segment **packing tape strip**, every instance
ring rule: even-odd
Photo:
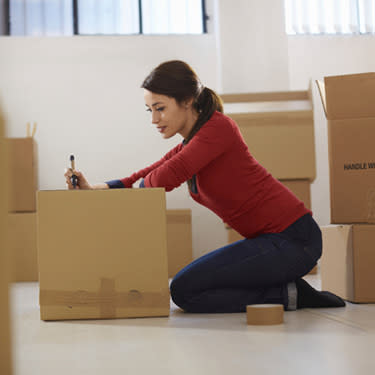
[[[271,325],[282,324],[284,320],[283,318],[284,314],[284,309],[283,305],[279,304],[256,304],[252,305],[247,305],[246,309],[247,317],[247,325]]]
[[[72,291],[40,290],[39,300],[41,305],[65,306],[74,307],[100,307],[100,318],[111,318],[116,316],[116,308],[126,307],[149,308],[155,307],[162,308],[169,304],[169,292],[165,293],[161,292],[143,292],[134,289],[126,292],[115,292],[115,283],[113,279],[106,278],[102,278],[99,292],[89,292],[84,290]]]

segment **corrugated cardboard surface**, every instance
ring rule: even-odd
[[[375,236],[375,225],[356,225],[334,225],[322,227],[323,239],[323,253],[321,265],[322,290],[327,290],[332,292],[349,301],[360,303],[375,303],[375,275],[374,271],[375,265],[375,254],[374,250]]]
[[[7,138],[9,157],[9,173],[10,183],[9,212],[36,212],[37,171],[36,150],[36,144],[33,138],[28,137],[26,138]]]
[[[375,117],[373,118],[343,120],[332,120],[328,122],[328,132],[330,179],[331,217],[331,223],[375,223],[375,145],[374,141],[375,137]]]
[[[297,111],[253,113],[228,114],[238,125],[246,143],[251,153],[275,178],[282,179],[307,179],[314,180],[316,175],[315,164],[315,152],[314,131],[313,110]]]
[[[164,189],[123,189],[80,191],[38,191],[38,249],[41,317],[44,320],[118,318],[132,317],[169,316],[169,296],[166,227],[166,206]]]
[[[327,290],[334,293],[347,300],[353,300],[354,296],[353,268],[352,265],[353,254],[352,239],[352,227],[349,225],[332,225],[330,226],[322,227],[323,247],[323,252],[321,260],[321,270],[322,290]]]
[[[9,248],[11,260],[11,277],[12,281],[38,281],[37,241],[36,218],[36,213],[14,213],[8,215],[8,228]]]
[[[355,301],[360,302],[370,302],[375,303],[375,271],[374,273],[375,265],[375,225],[353,225],[353,261],[354,283],[354,293]]]
[[[9,269],[8,256],[6,238],[6,227],[7,200],[6,183],[0,183],[0,375],[11,375],[12,371],[10,333],[10,319],[8,294],[9,276]],[[7,181],[7,174],[5,157],[6,157],[5,149],[4,134],[4,125],[1,110],[0,112],[0,175],[5,179],[2,181]]]
[[[193,259],[192,248],[192,224],[191,209],[177,209],[175,210],[167,210],[167,238],[168,260],[168,273],[169,277],[175,276],[182,268],[191,263]]]
[[[375,135],[375,108],[374,104],[375,90],[375,72],[349,75],[325,77],[325,83],[317,81],[318,86],[328,122],[328,136],[330,175],[331,221],[338,224],[345,223],[375,223],[375,167],[374,144],[373,140]]]
[[[301,200],[305,205],[307,208],[311,210],[311,193],[310,191],[311,181],[307,180],[280,180],[283,184],[284,185],[295,194],[297,198]]]
[[[326,108],[326,115],[329,120],[338,119],[360,118],[375,117],[374,95],[375,91],[375,73],[371,72],[372,73],[367,73],[333,76],[325,77],[324,80]]]

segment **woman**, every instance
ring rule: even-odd
[[[129,177],[97,185],[90,185],[81,172],[77,172],[79,189],[131,188],[136,181],[141,179],[140,187],[164,187],[167,192],[187,181],[191,197],[213,211],[234,229],[243,235],[245,239],[211,252],[194,261],[176,275],[170,286],[171,296],[176,305],[188,312],[211,313],[245,312],[247,304],[264,303],[282,303],[286,311],[307,307],[336,307],[345,306],[345,301],[331,293],[317,291],[301,278],[314,267],[322,252],[322,242],[320,229],[313,219],[312,214],[294,194],[273,177],[252,157],[235,122],[223,114],[222,102],[215,92],[204,86],[190,66],[182,61],[169,61],[159,65],[147,76],[143,83],[145,104],[152,117],[152,122],[166,140],[178,133],[183,137],[183,141],[170,151],[159,161]],[[65,174],[69,189],[73,188],[70,182],[71,170]]]

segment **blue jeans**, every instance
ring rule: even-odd
[[[288,295],[289,285],[309,272],[316,264],[322,253],[322,240],[320,228],[310,214],[306,214],[280,233],[267,233],[254,238],[241,240],[211,252],[194,261],[183,269],[175,276],[170,285],[171,297],[175,304],[187,312],[198,313],[233,313],[246,311],[246,305],[253,304],[283,304],[285,309],[290,309],[290,299]]]

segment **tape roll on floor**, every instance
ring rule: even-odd
[[[256,304],[252,305],[247,305],[246,309],[247,315],[247,325],[271,325],[282,324],[284,321],[284,309],[283,305],[279,304]]]

